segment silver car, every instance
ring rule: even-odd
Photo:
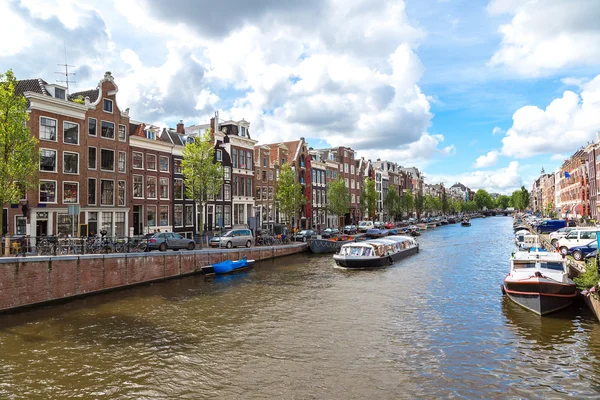
[[[212,238],[209,243],[211,247],[224,247],[229,248],[241,246],[250,247],[254,244],[254,238],[250,229],[235,229],[226,232],[222,235],[217,237]]]

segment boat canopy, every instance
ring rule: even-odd
[[[382,238],[359,242],[351,243],[343,245],[339,253],[343,255],[360,256],[375,256],[373,255],[381,256],[389,252],[398,252],[411,247],[416,246],[416,242],[412,237],[395,235]]]

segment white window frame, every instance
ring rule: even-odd
[[[98,193],[97,178],[92,178],[88,177],[87,181],[87,185],[88,189],[86,195],[86,201],[88,205],[97,205],[98,203]],[[95,197],[95,202],[93,203],[89,203],[89,196],[90,180],[93,180],[94,182],[94,186],[95,194],[94,199]]]
[[[126,173],[127,171],[127,156],[126,152],[122,151],[120,151],[118,152],[117,167],[117,171],[120,173]],[[120,157],[121,153],[124,157],[123,156],[124,162],[124,167],[122,171],[119,166],[120,162]]]
[[[88,136],[97,137],[98,137],[98,123],[97,119],[92,117],[88,117]],[[94,120],[95,122],[95,133],[94,135],[90,135],[89,132],[89,122],[90,120]]]
[[[145,159],[144,158],[144,153],[142,152],[133,151],[132,154],[132,168],[138,170],[144,170]],[[134,162],[133,161],[133,156],[136,154],[140,154],[142,159],[142,166],[140,167],[136,167]]]
[[[158,209],[157,207],[158,213],[158,222],[157,226],[164,227],[169,226],[170,221],[171,217],[170,212],[170,204],[159,204]],[[161,225],[160,220],[161,208],[164,208],[162,207],[167,207],[167,221],[166,225]]]
[[[63,151],[63,158],[62,162],[63,166],[63,174],[68,175],[80,175],[80,155],[78,152],[68,151]],[[77,171],[76,173],[70,172],[66,172],[65,169],[66,164],[65,161],[65,155],[68,154],[76,154],[77,156]]]
[[[88,156],[87,154],[88,162],[88,169],[91,170],[97,170],[98,168],[98,159],[99,157],[98,152],[98,148],[95,146],[88,146]],[[89,155],[89,150],[90,148],[94,148],[96,153],[95,165],[92,169],[89,165],[90,158]]]
[[[176,178],[172,181],[174,182],[173,189],[174,196],[174,200],[183,200],[184,198],[184,186],[183,179],[179,178]],[[180,181],[182,190],[181,191],[181,197],[179,198],[176,197],[175,192],[175,183],[177,182]]]
[[[63,128],[62,126],[63,134],[63,139],[62,143],[68,145],[80,146],[80,124],[75,122],[69,121],[63,121]],[[77,125],[77,143],[71,143],[65,142],[65,124],[67,123],[71,123],[69,124]]]
[[[157,156],[154,154],[146,154],[146,160],[147,170],[150,171],[157,171],[158,169],[157,160]],[[155,167],[156,168],[152,169],[149,168],[147,160],[148,160],[148,157],[154,157],[154,163]]]
[[[38,137],[41,141],[56,142],[58,143],[58,128],[59,124],[58,123],[58,119],[50,117],[44,116],[40,116],[39,119],[39,124]],[[41,126],[42,128],[41,119],[43,118],[56,121],[55,130],[55,140],[47,139],[42,138],[41,135]]]
[[[100,138],[108,140],[116,140],[117,134],[115,134],[115,128],[114,130],[115,124],[115,123],[111,121],[100,120]],[[105,122],[113,125],[113,138],[105,137],[102,134],[102,123],[104,123]]]
[[[169,190],[170,186],[169,183],[169,179],[165,177],[159,177],[158,180],[158,196],[160,200],[168,200],[170,199]],[[161,180],[165,180],[166,181],[167,193],[167,197],[162,197],[162,189]]]
[[[115,156],[115,150],[107,148],[101,148],[100,151],[100,171],[111,172],[115,172],[115,167],[114,169],[116,158],[115,160],[114,154]],[[102,166],[102,150],[104,150],[111,151],[113,154],[113,169],[103,169]]]
[[[55,180],[41,179],[38,184],[38,203],[41,204],[57,204],[58,202],[58,188],[57,181]],[[55,201],[53,202],[45,202],[41,201],[40,196],[40,185],[44,182],[53,182],[55,185]]]
[[[127,128],[126,126],[122,124],[118,124],[117,133],[117,137],[118,141],[122,142],[126,142],[127,140]],[[120,136],[120,127],[123,127],[124,129],[124,138],[122,139],[118,136]]]
[[[144,175],[140,175],[136,174],[134,175],[133,176],[133,181],[132,179],[133,185],[132,192],[134,200],[135,199],[144,199],[145,187],[145,179]],[[142,190],[141,197],[137,196],[135,196],[135,177],[141,177],[142,181]]]
[[[38,162],[38,170],[43,173],[58,173],[58,152],[56,149],[44,148],[40,148],[40,158]],[[51,171],[41,170],[41,151],[44,150],[53,151],[55,154],[55,162],[54,171]]]
[[[224,167],[224,180],[231,180],[231,168],[229,167]]]
[[[118,180],[117,182],[115,197],[117,198],[117,202],[116,206],[120,207],[127,206],[127,181],[125,180]],[[119,182],[123,182],[124,184],[123,203],[124,204],[118,204],[118,198]]]
[[[165,173],[169,173],[170,171],[170,161],[168,156],[160,156],[159,154],[158,161],[159,159],[158,166],[159,172]],[[166,170],[162,170],[160,160],[162,159],[167,159],[167,168]]]
[[[218,149],[215,154],[216,154],[216,161],[217,161],[221,162],[222,160],[222,151]]]
[[[103,111],[107,113],[114,114],[114,101],[110,99],[104,98],[102,99],[103,107]],[[104,106],[105,102],[105,101],[109,101],[111,104],[111,111],[107,111]]]
[[[114,208],[115,200],[115,194],[116,186],[114,185],[115,181],[114,179],[99,179],[100,183],[99,189],[100,205],[100,206],[104,206],[106,207],[113,206]],[[102,204],[102,181],[109,181],[113,182],[113,190],[112,203],[110,204]]]
[[[184,225],[184,205],[182,204],[174,204],[173,207],[173,222],[174,226],[179,227],[183,227]],[[180,207],[181,209],[181,225],[175,225],[176,221],[175,214],[176,211],[175,211],[177,207]]]
[[[79,182],[75,181],[63,181],[62,184],[62,204],[69,204],[67,205],[76,204],[80,204],[80,193],[79,189],[80,187]],[[77,197],[75,203],[69,203],[65,202],[65,184],[68,184],[75,184],[77,187]]]
[[[146,180],[146,186],[148,186],[148,182],[150,179],[154,179],[155,181],[154,197],[149,197],[150,195],[150,193],[148,193],[148,199],[158,199],[159,195],[159,189],[158,184],[159,186],[158,178],[155,176],[146,176],[145,182]]]
[[[14,216],[14,231],[15,235],[21,235],[21,234],[17,232],[17,221],[21,219],[25,219],[25,230],[27,230],[27,217],[25,217],[21,214],[18,214]],[[24,235],[27,233],[25,232],[22,234]]]

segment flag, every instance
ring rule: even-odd
[[[571,177],[569,173],[566,171],[564,171],[564,176],[565,178],[569,178]]]

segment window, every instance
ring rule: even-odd
[[[223,206],[219,205],[216,205],[215,210],[215,217],[216,225],[217,227],[221,227],[224,226],[223,222]]]
[[[56,150],[45,149],[41,149],[40,154],[40,161],[39,170],[47,172],[56,172],[56,158],[57,154]]]
[[[282,165],[286,163],[286,159],[284,158],[283,157],[281,163]]]
[[[183,206],[181,205],[174,205],[174,226],[183,226]]]
[[[233,168],[237,168],[238,166],[238,150],[235,148],[233,148],[232,151],[232,164]]]
[[[156,177],[148,176],[146,179],[147,185],[146,183],[147,189],[147,197],[151,199],[155,199],[157,198],[156,189]]]
[[[231,200],[231,187],[229,184],[225,184],[224,187],[224,200],[227,201]]]
[[[88,169],[95,170],[97,167],[97,149],[94,147],[89,147],[88,150]]]
[[[120,206],[125,206],[126,204],[125,196],[126,194],[126,182],[122,180],[118,180],[117,195],[117,205]]]
[[[230,226],[231,224],[231,206],[227,205],[225,205],[224,208],[224,226]]]
[[[352,203],[355,203],[355,194],[352,194],[351,197],[352,197],[351,200]]]
[[[185,225],[188,226],[193,226],[193,219],[194,221],[193,214],[193,205],[185,205]]]
[[[114,171],[114,151],[112,150],[105,149],[101,149],[101,170],[112,171]]]
[[[316,171],[314,170],[312,170],[312,183],[316,184],[317,183],[316,180]]]
[[[147,225],[148,227],[152,227],[156,226],[156,206],[147,206]]]
[[[134,152],[132,153],[133,167],[135,169],[143,169],[143,154],[139,152]]]
[[[39,188],[39,203],[56,203],[56,181],[40,181]]]
[[[119,152],[118,167],[118,172],[125,173],[126,171],[126,153],[124,152]]]
[[[65,90],[61,88],[57,88],[57,86],[54,91],[55,96],[54,97],[56,98],[65,100]]]
[[[222,161],[222,151],[220,150],[216,150],[215,154],[216,156],[216,161]]]
[[[261,171],[262,170],[259,169],[255,170],[255,179],[258,181],[262,180],[261,179]]]
[[[88,205],[96,205],[96,179],[92,178],[88,178]]]
[[[126,127],[123,125],[119,125],[118,128],[118,140],[121,141],[126,141]]]
[[[63,122],[63,142],[69,144],[75,144],[75,145],[79,143],[79,125],[69,122]]]
[[[160,156],[159,159],[159,168],[161,172],[169,172],[169,158],[165,156]]]
[[[121,237],[125,236],[125,212],[115,212],[115,235]]]
[[[114,139],[114,123],[103,121],[101,123],[101,137],[110,139]]]
[[[233,196],[237,196],[239,192],[238,182],[238,178],[239,177],[235,176],[233,178]]]
[[[88,118],[88,134],[91,136],[96,136],[97,134],[97,120],[94,118]]]
[[[160,191],[160,198],[163,199],[169,199],[169,187],[168,178],[161,178],[159,179]]]
[[[273,172],[271,169],[269,172],[269,181],[273,181]]]
[[[261,187],[256,187],[256,195],[255,193],[256,200],[261,200]]]
[[[175,159],[174,162],[174,173],[181,174],[182,172],[182,161],[178,159]],[[227,168],[226,169],[227,171]]]
[[[224,170],[224,180],[231,180],[231,171],[230,167],[225,167]]]
[[[263,156],[263,167],[267,167],[267,157],[265,156]]]
[[[263,187],[262,190],[262,198],[263,200],[267,200],[268,199],[267,188],[268,187]]]
[[[252,190],[252,179],[248,179],[250,178],[246,179],[246,190],[245,195],[248,196],[252,196],[253,191]]]
[[[156,155],[147,154],[146,157],[146,165],[148,170],[156,171]]]
[[[269,187],[269,200],[273,200],[274,192],[273,193],[273,188],[271,187]]]
[[[354,174],[355,172],[354,165],[352,165],[351,164],[350,169],[351,174]]]
[[[87,220],[88,226],[88,231],[91,233],[97,233],[98,229],[98,213],[96,212],[88,212],[88,216]]]
[[[159,210],[160,226],[168,226],[169,224],[169,206],[164,206],[160,205]]]
[[[268,180],[267,172],[268,171],[264,170],[262,172],[262,180],[265,182],[269,181]],[[271,176],[273,175],[272,171],[273,170],[269,171]]]
[[[222,185],[216,197],[216,200],[221,201],[223,200],[223,187]]]
[[[63,203],[66,204],[76,204],[79,202],[78,199],[78,183],[76,182],[63,182]]]
[[[144,177],[140,175],[133,175],[133,197],[136,198],[143,198],[144,196]]]
[[[63,152],[63,172],[67,174],[79,174],[79,153]]]
[[[240,136],[245,137],[246,135],[246,129],[245,127],[241,127],[240,134]]]
[[[15,234],[18,235],[26,235],[26,224],[27,218],[22,216],[16,216],[15,219]]]
[[[174,199],[179,200],[183,200],[183,180],[181,179],[174,179]]]
[[[152,130],[147,130],[146,133],[146,138],[152,140],[156,140],[156,133]]]
[[[57,141],[56,135],[57,125],[57,121],[49,118],[41,117],[40,122],[40,140]]]
[[[248,151],[246,154],[246,168],[250,170],[252,170],[253,169],[252,164],[252,156],[253,156],[252,152]]]
[[[237,193],[241,196],[245,196],[245,183],[246,179],[242,177],[241,176],[240,181],[239,192]]]
[[[110,180],[101,180],[101,205],[114,205],[114,181]]]
[[[59,236],[65,236],[69,235],[74,234],[73,230],[73,226],[76,226],[78,218],[76,216],[72,216],[68,214],[62,213],[57,213],[57,232]],[[74,217],[74,222],[73,220]]]
[[[245,169],[246,168],[245,163],[245,151],[243,150],[239,150],[239,168]]]
[[[113,111],[113,101],[108,99],[103,99],[103,111],[110,113],[114,112]]]
[[[344,165],[344,172],[347,173],[348,173],[348,165],[346,162]]]

